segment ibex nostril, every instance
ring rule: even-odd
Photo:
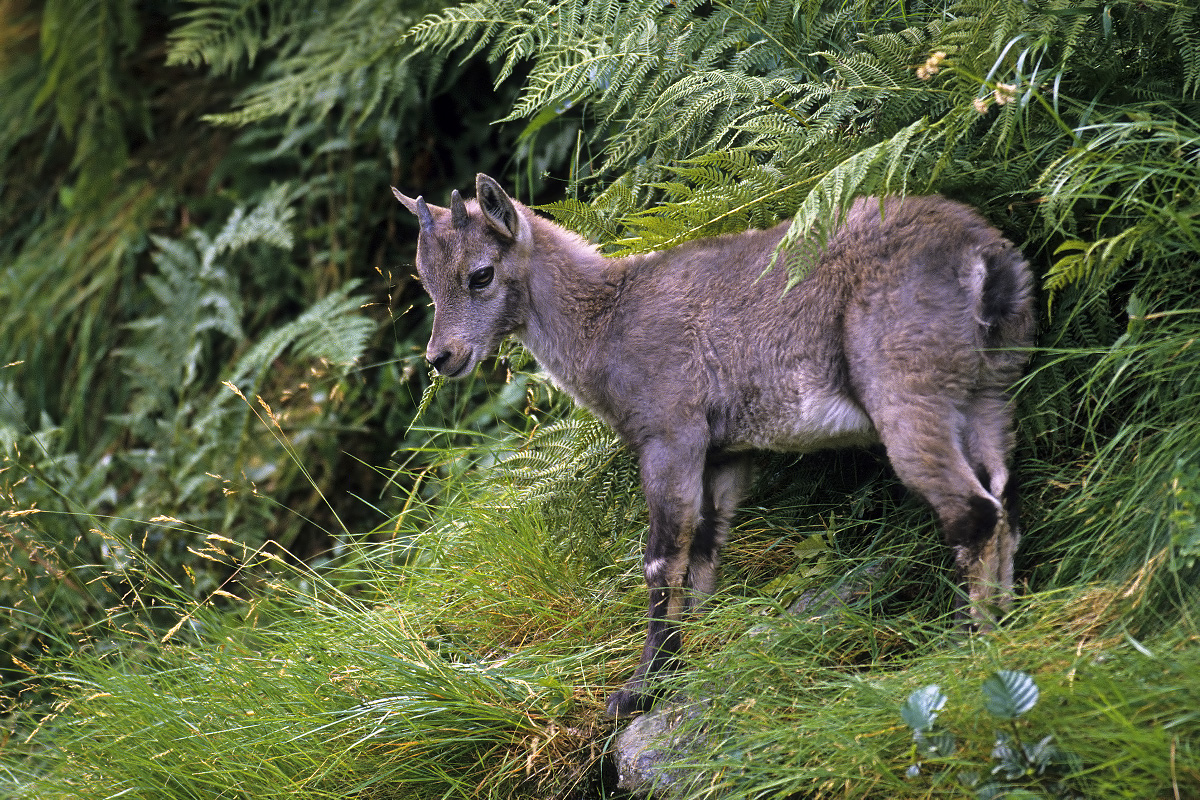
[[[429,364],[436,370],[441,372],[444,365],[451,359],[452,355],[451,351],[446,350],[434,355],[427,354],[426,358]]]

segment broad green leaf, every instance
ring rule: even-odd
[[[936,720],[937,714],[944,706],[947,700],[945,696],[937,685],[929,685],[913,692],[902,706],[900,711],[903,721],[916,731],[926,731],[932,728]]]
[[[1035,768],[1039,774],[1045,771],[1046,767],[1055,759],[1058,753],[1057,747],[1053,743],[1053,733],[1044,737],[1035,744],[1025,746],[1025,756],[1031,767]]]
[[[948,731],[942,730],[937,730],[929,732],[919,731],[914,732],[914,738],[924,750],[926,756],[933,757],[940,756],[944,757],[952,755],[956,748],[956,741],[954,735]]]
[[[1005,720],[1014,719],[1032,708],[1038,701],[1039,691],[1031,676],[1022,671],[1000,670],[985,681],[982,688],[985,696],[985,705],[990,714]]]

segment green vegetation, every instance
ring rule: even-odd
[[[982,683],[986,709],[998,723],[1007,723],[1008,730],[997,731],[991,756],[996,765],[990,771],[993,778],[982,778],[979,771],[963,770],[957,773],[958,781],[975,792],[976,797],[986,800],[1000,796],[1038,797],[1037,789],[1056,797],[1077,797],[1070,786],[1058,779],[1061,773],[1077,774],[1081,771],[1079,763],[1054,745],[1054,734],[1048,734],[1034,743],[1025,741],[1016,720],[1038,703],[1039,691],[1032,677],[1022,671],[1000,670]],[[947,761],[954,755],[957,743],[952,732],[941,729],[936,720],[948,699],[935,683],[912,693],[901,708],[901,717],[913,730],[914,760],[907,773],[910,778],[920,775],[922,767],[920,755],[932,760]]]
[[[997,633],[961,641],[951,631],[946,564],[930,517],[871,452],[767,457],[728,551],[726,580],[710,612],[690,626],[680,693],[709,700],[694,733],[709,746],[680,757],[690,797],[1169,797],[1200,795],[1200,300],[1200,13],[1192,2],[964,0],[960,2],[482,2],[456,6],[364,0],[131,3],[0,1],[0,605],[9,623],[0,628],[0,793],[17,798],[616,797],[603,765],[617,726],[601,717],[603,699],[634,667],[643,611],[639,546],[646,525],[633,462],[602,426],[568,404],[514,353],[471,383],[429,387],[422,361],[428,314],[410,268],[415,226],[390,198],[388,184],[437,200],[485,170],[613,252],[644,250],[796,215],[796,236],[815,235],[858,193],[939,191],[976,205],[1023,247],[1042,279],[1040,346],[1017,396],[1026,533],[1018,565],[1025,592]],[[1027,674],[1039,693],[998,726],[987,678]],[[862,586],[846,606],[815,617],[780,613],[801,591]],[[953,730],[955,749],[913,754],[923,740]],[[949,701],[913,708],[914,692],[934,684]]]

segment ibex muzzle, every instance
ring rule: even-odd
[[[1029,269],[1019,252],[976,212],[941,197],[858,200],[825,243],[807,277],[788,291],[783,267],[766,270],[788,226],[697,240],[658,253],[610,259],[573,234],[512,200],[495,181],[481,173],[472,202],[454,193],[447,209],[394,193],[421,222],[416,266],[436,308],[427,358],[444,376],[466,375],[508,335],[518,338],[560,386],[613,427],[639,457],[650,525],[644,564],[650,595],[647,637],[640,664],[629,682],[609,698],[609,713],[622,716],[650,707],[657,673],[671,668],[681,644],[677,620],[715,587],[720,549],[749,477],[748,452],[757,449],[798,451],[881,442],[900,479],[932,506],[955,557],[965,616],[986,625],[992,604],[1005,607],[1011,595],[1014,554],[1019,540],[1016,491],[1008,469],[1014,440],[1008,390],[1020,376],[1034,333]]]

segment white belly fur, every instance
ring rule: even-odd
[[[752,419],[738,429],[732,449],[760,449],[803,452],[828,448],[869,445],[879,440],[870,420],[858,405],[844,395],[810,391],[777,398],[758,404]]]

